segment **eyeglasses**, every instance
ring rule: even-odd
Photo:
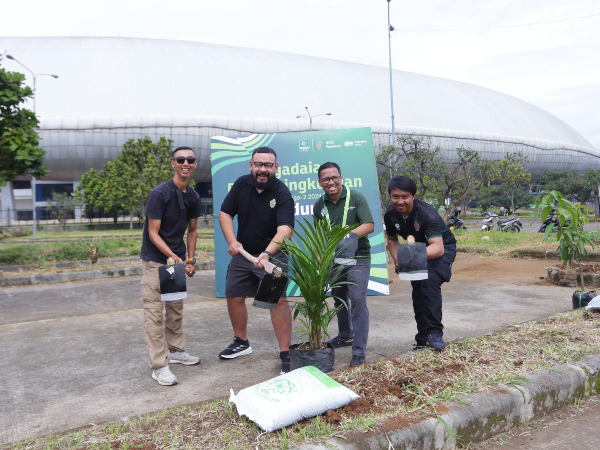
[[[176,164],[182,165],[187,159],[188,164],[192,165],[193,164],[196,162],[196,158],[194,157],[190,157],[186,158],[182,157],[174,158],[174,160],[178,163]]]
[[[263,167],[269,170],[273,168],[275,165],[275,163],[266,163],[256,162],[252,161],[253,167],[259,169]]]
[[[320,182],[323,184],[325,184],[331,181],[331,182],[336,183],[340,181],[341,177],[342,176],[335,176],[333,177],[323,178],[319,179],[319,183]]]

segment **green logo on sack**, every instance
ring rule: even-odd
[[[330,145],[334,144],[334,141],[326,141],[327,146],[328,145]]]
[[[297,393],[299,392],[295,384],[290,381],[286,379],[276,379],[272,381],[264,384],[263,384],[260,389],[263,394],[268,395],[279,395]]]
[[[346,141],[344,144],[344,146],[349,147],[349,146],[353,146],[354,144],[354,142],[352,141]]]

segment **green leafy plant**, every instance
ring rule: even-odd
[[[328,325],[342,307],[345,307],[345,302],[340,299],[342,303],[339,308],[334,308],[326,301],[333,296],[328,294],[328,290],[352,283],[344,280],[344,266],[334,265],[335,256],[342,250],[336,252],[336,248],[346,235],[355,229],[359,224],[344,228],[340,226],[331,226],[327,220],[319,220],[314,224],[305,219],[303,223],[299,223],[304,232],[304,237],[296,235],[297,240],[286,238],[279,244],[289,255],[289,264],[283,264],[288,270],[287,277],[298,285],[304,301],[300,302],[290,302],[294,320],[299,317],[305,331],[309,338],[309,350],[324,349]]]
[[[578,287],[584,293],[585,289],[581,262],[587,254],[586,244],[594,249],[594,244],[588,232],[583,231],[583,225],[589,221],[587,215],[588,209],[583,205],[566,200],[561,192],[553,190],[551,191],[543,191],[535,197],[535,210],[542,208],[541,219],[544,222],[554,207],[558,216],[558,223],[556,237],[558,244],[559,257],[567,266],[569,270],[573,260],[577,263],[579,272]],[[548,241],[555,228],[555,224],[551,223],[545,230],[544,241]]]

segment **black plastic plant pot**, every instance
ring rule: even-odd
[[[331,372],[333,370],[335,362],[335,349],[329,346],[325,349],[311,350],[297,350],[297,348],[307,345],[303,343],[304,344],[295,344],[290,346],[290,353],[291,371],[302,367],[313,366],[325,373]]]
[[[596,297],[596,291],[588,291],[583,293],[579,292],[575,292],[572,297],[573,309],[578,309],[587,306],[592,299]]]

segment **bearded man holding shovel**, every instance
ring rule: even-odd
[[[161,293],[158,270],[170,257],[180,264],[186,257],[186,247],[183,241],[183,237],[187,228],[187,244],[188,258],[185,268],[188,276],[192,277],[195,272],[195,252],[197,240],[197,219],[201,213],[201,202],[199,194],[188,186],[188,181],[197,164],[193,150],[188,147],[178,147],[173,153],[171,164],[175,172],[173,179],[154,188],[149,194],[145,213],[146,219],[144,227],[141,254],[143,272],[141,296],[144,307],[144,329],[146,346],[149,352],[152,377],[161,385],[177,385],[177,379],[170,369],[169,364],[195,365],[200,363],[200,359],[185,352],[185,340],[182,327],[183,300],[161,301]],[[165,322],[163,331],[163,308],[165,312]],[[183,202],[183,209],[180,204],[180,198]]]
[[[234,333],[233,343],[218,354],[221,359],[228,360],[252,353],[252,348],[247,336],[248,313],[245,301],[246,297],[255,297],[261,281],[266,273],[261,262],[272,260],[276,264],[289,262],[277,242],[282,242],[285,237],[291,238],[293,234],[295,215],[293,198],[287,186],[275,177],[278,167],[276,152],[268,147],[261,147],[254,150],[249,164],[250,174],[242,176],[236,180],[223,202],[219,214],[219,222],[228,245],[228,252],[232,257],[227,273],[225,294],[227,299],[228,310]],[[270,310],[272,322],[279,344],[282,375],[290,371],[289,346],[291,342],[292,319],[290,310],[287,306],[287,298],[284,290],[274,309]],[[251,263],[238,251],[241,247],[255,258]],[[238,215],[238,228],[237,237],[234,231],[233,218]]]

